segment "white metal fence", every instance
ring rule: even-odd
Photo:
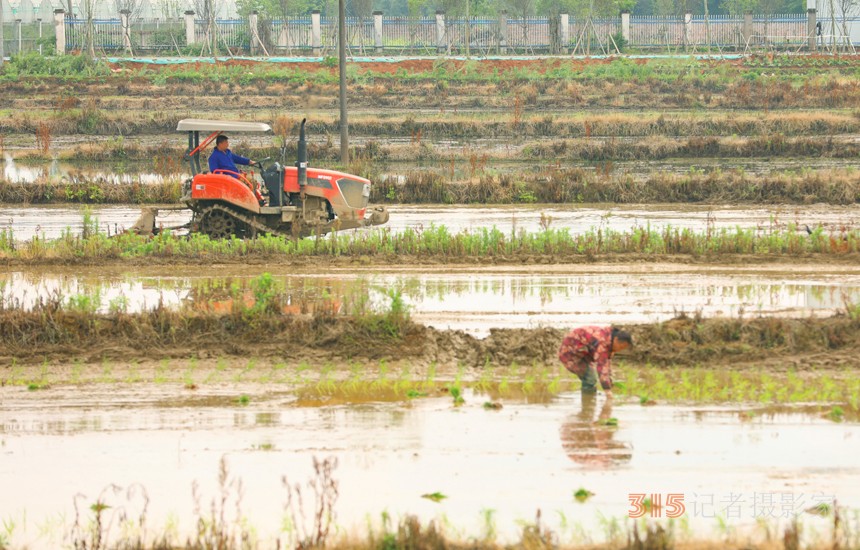
[[[674,50],[701,47],[741,50],[761,47],[790,49],[808,46],[810,22],[806,14],[763,16],[660,17],[632,16],[588,20],[563,17],[501,18],[389,17],[377,14],[369,17],[347,19],[347,39],[350,55],[432,55],[470,52],[474,55],[561,53],[613,53],[626,47],[643,50]],[[128,37],[124,36],[121,19],[94,19],[94,47],[102,52],[118,52],[131,49],[132,53],[151,52],[190,54],[194,52],[186,37],[193,37],[193,44],[214,44],[220,53],[266,55],[334,55],[337,42],[337,20],[314,15],[271,21],[257,18],[257,29],[252,29],[248,19],[216,19],[212,25],[205,19],[142,19],[128,18]],[[66,50],[84,49],[86,37],[86,19],[65,19]],[[7,45],[16,30],[7,24]],[[860,25],[855,17],[845,25]],[[844,23],[840,20],[836,25],[841,29]]]

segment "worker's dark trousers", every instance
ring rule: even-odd
[[[584,393],[597,393],[598,376],[595,368],[593,365],[589,365],[584,375],[580,379],[582,383],[581,391]]]

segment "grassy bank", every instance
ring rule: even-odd
[[[444,168],[410,171],[401,175],[383,175],[373,163],[357,160],[347,170],[373,180],[370,199],[373,204],[576,204],[587,203],[634,204],[694,203],[717,204],[821,204],[850,205],[860,203],[860,171],[851,169],[776,171],[765,174],[748,173],[741,170],[717,170],[706,172],[693,169],[684,174],[654,172],[646,175],[614,171],[610,165],[594,168],[528,168],[503,174],[495,173],[485,166],[473,167],[470,174],[456,176]],[[117,183],[100,178],[77,176],[72,180],[45,180],[32,183],[8,183],[0,178],[0,203],[11,204],[177,204],[181,195],[180,175],[167,175],[161,183],[145,184],[139,182]]]
[[[677,137],[660,134],[628,137],[602,136],[572,138],[537,136],[530,140],[519,136],[506,142],[504,150],[490,145],[482,147],[465,144],[461,147],[448,146],[444,137],[436,142],[421,133],[421,137],[401,136],[410,140],[393,143],[384,137],[372,138],[350,148],[350,157],[376,163],[425,161],[434,162],[466,162],[486,165],[501,161],[648,161],[668,159],[692,159],[705,158],[748,159],[753,157],[850,159],[860,155],[860,145],[851,136],[839,135],[788,137],[780,133],[748,137],[729,136]],[[77,164],[96,162],[145,162],[144,170],[160,172],[166,169],[181,170],[185,166],[182,161],[184,149],[179,139],[164,139],[159,143],[149,144],[117,138],[65,146],[61,142],[43,147],[33,140],[34,148],[18,148],[5,150],[16,162],[48,162],[56,160]],[[331,140],[308,144],[309,157],[315,162],[338,163],[340,159],[340,146]],[[275,139],[269,147],[243,143],[240,137],[235,147],[251,158],[281,159],[281,149]],[[285,159],[296,158],[296,142],[291,140],[285,144]]]
[[[424,139],[506,139],[516,143],[529,138],[669,137],[673,138],[755,136],[774,140],[797,137],[821,136],[822,140],[835,135],[860,133],[860,116],[856,109],[802,111],[797,110],[739,113],[728,110],[685,109],[667,112],[658,108],[635,112],[622,108],[593,111],[578,106],[558,107],[552,104],[543,109],[511,110],[509,106],[495,111],[475,111],[452,112],[446,109],[416,112],[403,105],[395,106],[390,110],[376,108],[351,115],[349,121],[351,135],[380,139],[400,138],[414,141]],[[46,103],[19,110],[0,111],[0,135],[47,133],[51,136],[80,135],[101,135],[105,136],[174,134],[178,119],[211,117],[212,112],[196,104],[187,106],[171,103],[162,105],[123,98],[111,101],[93,97],[84,105],[55,108],[48,98]],[[218,107],[221,118],[252,119],[276,124],[275,132],[292,140],[297,134],[293,127],[302,119],[293,110],[276,104],[253,114],[232,103],[228,108]],[[313,113],[308,129],[313,136],[338,136],[339,120],[335,113],[336,105],[326,106],[321,113]],[[166,88],[162,93],[175,94]]]
[[[860,230],[850,230],[829,234],[818,227],[809,234],[792,227],[762,232],[751,229],[709,229],[703,232],[670,227],[657,230],[644,226],[628,231],[595,228],[574,235],[569,229],[547,229],[535,232],[520,231],[508,234],[494,228],[452,233],[444,226],[432,226],[426,229],[407,229],[396,233],[386,230],[360,231],[341,234],[334,232],[324,237],[293,240],[264,236],[251,240],[211,240],[206,235],[176,236],[166,232],[150,238],[127,234],[110,237],[96,232],[97,225],[91,220],[82,237],[67,232],[62,238],[48,240],[37,237],[25,242],[16,242],[11,229],[0,233],[0,262],[9,265],[72,264],[96,264],[114,261],[158,261],[169,263],[223,262],[260,260],[290,262],[305,259],[345,259],[364,263],[417,261],[474,262],[484,261],[524,263],[543,261],[593,261],[596,257],[635,255],[639,259],[663,260],[672,256],[693,257],[703,261],[727,261],[732,256],[756,256],[760,258],[817,255],[834,259],[854,257],[860,250]]]
[[[676,203],[747,204],[809,204],[819,202],[831,204],[850,205],[860,201],[860,172],[852,169],[792,172],[774,172],[761,175],[751,174],[738,170],[703,172],[692,169],[686,174],[655,172],[645,176],[627,173],[613,173],[610,166],[591,170],[580,168],[529,170],[516,174],[477,174],[464,182],[450,182],[445,175],[434,172],[413,172],[400,179],[382,178],[371,188],[371,200],[375,203],[490,204],[535,203],[562,204],[595,203],[635,204]]]

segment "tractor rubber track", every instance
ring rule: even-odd
[[[253,217],[242,214],[233,209],[220,204],[214,204],[205,208],[200,211],[201,218],[209,212],[216,210],[224,212],[237,219],[245,223],[257,231],[258,233],[274,235],[275,236],[293,239],[298,237],[291,232],[282,231],[268,226]]]

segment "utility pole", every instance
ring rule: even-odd
[[[339,52],[339,82],[340,88],[339,92],[340,110],[341,142],[341,161],[345,170],[348,166],[349,162],[349,154],[348,131],[346,93],[347,89],[346,84],[346,39],[345,16],[345,0],[339,0],[339,15],[338,30],[339,42],[338,46]]]

